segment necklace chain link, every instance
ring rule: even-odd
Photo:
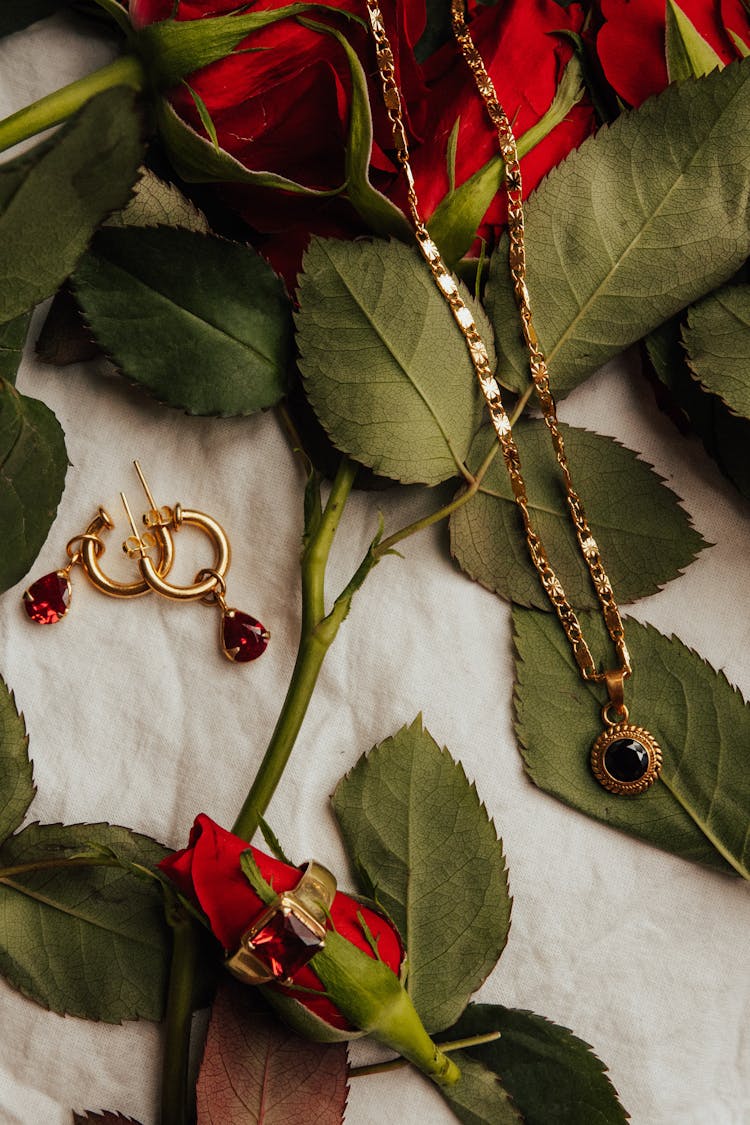
[[[386,110],[392,125],[395,151],[407,182],[409,209],[419,248],[464,337],[509,474],[513,495],[522,517],[529,554],[544,589],[562,625],[583,679],[604,682],[630,675],[631,669],[621,616],[593,534],[572,481],[544,355],[535,332],[527,285],[522,180],[515,138],[509,120],[497,98],[494,86],[465,22],[465,0],[450,0],[454,35],[497,132],[500,153],[505,165],[504,183],[508,206],[509,256],[510,269],[534,386],[546,426],[550,433],[580,551],[586,563],[620,664],[616,672],[598,671],[576,615],[550,563],[543,544],[532,523],[520,456],[498,383],[491,368],[488,353],[471,312],[460,296],[459,290],[421,216],[411,165],[400,92],[396,81],[394,58],[377,0],[366,0]]]

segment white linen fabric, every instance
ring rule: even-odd
[[[337,782],[364,751],[422,713],[429,731],[463,763],[504,840],[515,907],[508,946],[479,998],[537,1011],[593,1044],[636,1125],[746,1125],[750,1120],[750,981],[747,968],[750,901],[745,884],[679,860],[593,822],[535,789],[523,772],[512,729],[512,651],[509,607],[458,572],[448,558],[443,526],[406,542],[403,559],[387,558],[368,579],[329,654],[294,754],[267,816],[291,856],[314,856],[338,872],[347,886],[346,861],[327,800]],[[84,528],[102,502],[118,521],[105,562],[123,576],[121,487],[138,503],[131,459],[139,456],[160,503],[181,503],[212,513],[227,529],[234,549],[228,601],[261,618],[273,631],[268,653],[254,665],[232,666],[217,651],[217,611],[199,605],[182,606],[152,597],[127,602],[105,599],[75,572],[71,613],[57,628],[33,628],[19,606],[23,583],[0,599],[0,668],[26,717],[38,791],[29,816],[42,822],[106,821],[127,825],[177,847],[184,845],[194,816],[201,810],[230,827],[254,774],[284,696],[295,654],[299,607],[297,563],[301,528],[302,475],[272,414],[239,420],[196,419],[158,405],[111,373],[105,361],[58,370],[42,365],[29,352],[18,377],[18,389],[49,404],[64,426],[71,465],[60,511],[31,578],[62,565],[66,540]],[[720,476],[697,442],[682,439],[658,412],[633,360],[613,362],[561,405],[562,419],[614,436],[645,456],[682,498],[710,547],[667,589],[627,611],[691,646],[746,693],[750,692],[747,507]],[[6,1125],[69,1125],[72,1109],[117,1110],[147,1125],[156,1123],[160,1031],[146,1022],[110,1027],[47,1013],[0,982],[3,1040],[0,1056],[0,1122]],[[0,43],[0,111],[3,115],[105,61],[108,47],[76,36],[54,19]],[[447,1124],[455,1119],[435,1090],[415,1072],[353,1080],[346,1117],[348,1125],[380,1125],[384,1119]],[[378,508],[392,530],[424,511],[424,497],[415,489],[352,496],[334,552],[330,591],[346,581],[376,528]],[[189,581],[204,559],[200,536],[180,538],[176,577]]]

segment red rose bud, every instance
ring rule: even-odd
[[[325,946],[306,964],[292,972],[290,985],[274,984],[262,986],[265,994],[291,1026],[310,1039],[329,1041],[369,1034],[406,1057],[438,1083],[451,1084],[459,1079],[459,1069],[431,1042],[398,976],[405,954],[397,931],[385,917],[339,891],[332,902]],[[195,819],[188,847],[162,860],[159,868],[189,897],[196,901],[208,918],[212,931],[229,955],[236,951],[245,932],[266,907],[242,871],[239,858],[249,845],[202,814]],[[300,870],[251,847],[252,855],[264,880],[279,894],[292,890],[300,880]]]
[[[471,34],[518,140],[540,122],[551,106],[573,52],[572,44],[560,32],[581,33],[586,16],[581,4],[561,5],[554,0],[506,0],[491,5],[469,4]],[[424,126],[425,143],[412,149],[412,162],[422,208],[429,224],[431,214],[450,195],[450,140],[457,127],[454,176],[457,188],[498,156],[498,137],[464,58],[451,41],[428,60],[424,68],[428,86],[427,114]],[[595,116],[590,100],[583,98],[567,108],[562,120],[551,128],[521,160],[524,198],[534,189],[544,176],[595,130]],[[507,217],[505,193],[497,190],[479,226],[478,234],[493,246]]]
[[[341,45],[332,36],[289,18],[274,18],[278,10],[291,6],[291,0],[260,0],[244,5],[232,0],[146,0],[131,0],[129,11],[147,71],[183,123],[183,135],[166,134],[163,119],[160,127],[173,160],[186,180],[236,182],[222,190],[223,197],[258,233],[256,244],[293,287],[301,255],[310,233],[350,238],[369,229],[339,192],[346,181],[345,157],[352,96],[351,66]],[[363,0],[315,0],[297,7],[296,14],[343,31],[367,71],[375,137],[370,158],[371,173],[389,181],[398,179],[398,168],[387,154],[392,148],[392,130],[382,103],[378,77],[371,65],[371,50]],[[408,104],[407,113],[413,135],[418,133],[424,98],[424,84],[412,51],[425,22],[424,0],[382,0],[383,15],[394,43],[396,72]],[[255,173],[268,173],[327,196],[241,183],[243,168]],[[238,162],[234,175],[228,162],[221,166],[206,129],[206,112],[215,131],[221,155]],[[269,17],[268,26],[250,29],[259,17]]]

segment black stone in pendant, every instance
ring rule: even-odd
[[[648,751],[642,743],[633,738],[619,738],[609,744],[603,755],[603,764],[608,774],[616,780],[625,783],[638,781],[645,776],[649,769],[650,763],[650,756]]]
[[[635,796],[647,790],[658,778],[662,763],[662,752],[655,738],[644,728],[623,721],[616,724],[609,724],[596,741],[591,751],[591,767],[595,777],[604,788],[615,794]]]

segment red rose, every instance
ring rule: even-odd
[[[308,187],[327,190],[341,186],[345,179],[344,159],[351,95],[350,68],[343,49],[333,37],[302,25],[296,19],[284,19],[245,38],[231,55],[186,77],[187,84],[201,97],[212,119],[220,146],[251,170],[275,172]],[[310,231],[349,238],[368,229],[344,198],[319,199],[245,187],[229,187],[224,196],[262,236],[257,245],[292,283]],[[378,77],[369,64],[371,48],[368,29],[359,22],[335,17],[332,7],[367,18],[363,0],[312,0],[309,18],[335,26],[345,34],[369,72],[375,134],[370,166],[395,178],[397,168],[385,151],[393,146],[391,128],[382,103]],[[423,82],[412,49],[424,26],[424,0],[382,0],[382,11],[393,41],[398,79],[408,102],[412,132],[419,133],[418,119],[424,94]],[[240,0],[179,0],[176,20],[191,20],[237,12]],[[173,0],[130,0],[130,18],[137,29],[171,16]],[[170,91],[170,100],[181,117],[206,137],[193,97],[184,85]],[[259,0],[242,6],[242,13],[285,7],[289,0]]]
[[[577,2],[564,9],[554,0],[510,0],[478,9],[470,24],[471,33],[495,86],[498,97],[519,138],[544,115],[552,103],[564,69],[573,52],[569,42],[555,33],[561,30],[581,32],[584,20],[583,8]],[[447,168],[447,142],[455,124],[459,120],[455,179],[458,186],[498,153],[497,135],[466,63],[455,45],[450,43],[428,61],[426,68],[429,94],[424,143],[413,151],[413,162],[422,209],[428,218],[450,189]],[[564,121],[553,129],[521,162],[524,196],[530,193],[545,175],[596,128],[592,105],[584,99],[571,109]],[[503,191],[492,202],[478,233],[493,242],[499,225],[505,222],[506,209]]]
[[[287,18],[247,37],[231,55],[187,76],[187,82],[206,105],[222,147],[250,169],[272,171],[310,187],[327,190],[342,185],[351,89],[349,65],[339,41]],[[413,163],[423,211],[428,218],[450,189],[447,162],[448,139],[457,121],[456,183],[458,187],[498,153],[497,140],[471,74],[455,43],[448,43],[420,69],[412,51],[424,25],[424,0],[382,0],[381,5],[397,63],[397,77],[403,96]],[[557,31],[581,31],[585,15],[578,2],[563,8],[553,0],[508,0],[491,6],[476,6],[470,26],[517,135],[522,135],[548,111],[573,48]],[[230,184],[222,189],[224,199],[258,232],[257,246],[293,287],[300,258],[311,233],[351,238],[368,230],[365,222],[342,196],[324,199]],[[405,178],[392,156],[392,131],[384,107],[369,31],[358,22],[334,18],[321,0],[317,18],[343,30],[365,67],[374,122],[374,140],[369,169],[373,185],[405,210]],[[583,100],[523,160],[525,194],[594,129],[592,106]],[[231,13],[237,10],[237,0],[180,0],[175,17],[181,21]],[[173,0],[130,0],[131,19],[138,29],[171,16]],[[179,115],[205,137],[206,133],[190,91],[182,84],[168,93]],[[489,207],[479,234],[492,240],[505,216],[505,200],[501,191]],[[339,9],[366,18],[365,0],[330,0]],[[279,8],[286,0],[257,0],[242,11]]]
[[[639,105],[648,97],[661,91],[668,83],[665,42],[666,0],[601,0],[601,12],[605,21],[597,36],[597,52],[607,80],[621,98],[633,107]],[[724,63],[740,58],[740,53],[728,32],[733,31],[743,40],[747,40],[750,27],[743,0],[679,0],[679,7]]]
[[[245,841],[223,829],[207,816],[202,814],[196,818],[187,848],[176,852],[161,862],[160,868],[184,894],[196,901],[208,918],[213,933],[229,954],[237,949],[243,934],[265,906],[240,869],[240,856],[249,846]],[[377,945],[379,958],[397,975],[403,959],[403,949],[397,932],[384,917],[339,891],[331,907],[331,926],[340,936],[374,959],[375,955],[362,926],[363,919]],[[252,848],[252,854],[264,879],[279,893],[292,889],[299,881],[301,871]],[[350,1024],[325,995],[318,997],[305,992],[292,992],[293,996],[306,1008],[332,1027],[344,1030],[353,1030]],[[323,985],[309,966],[305,966],[293,975],[294,984],[323,993]]]

